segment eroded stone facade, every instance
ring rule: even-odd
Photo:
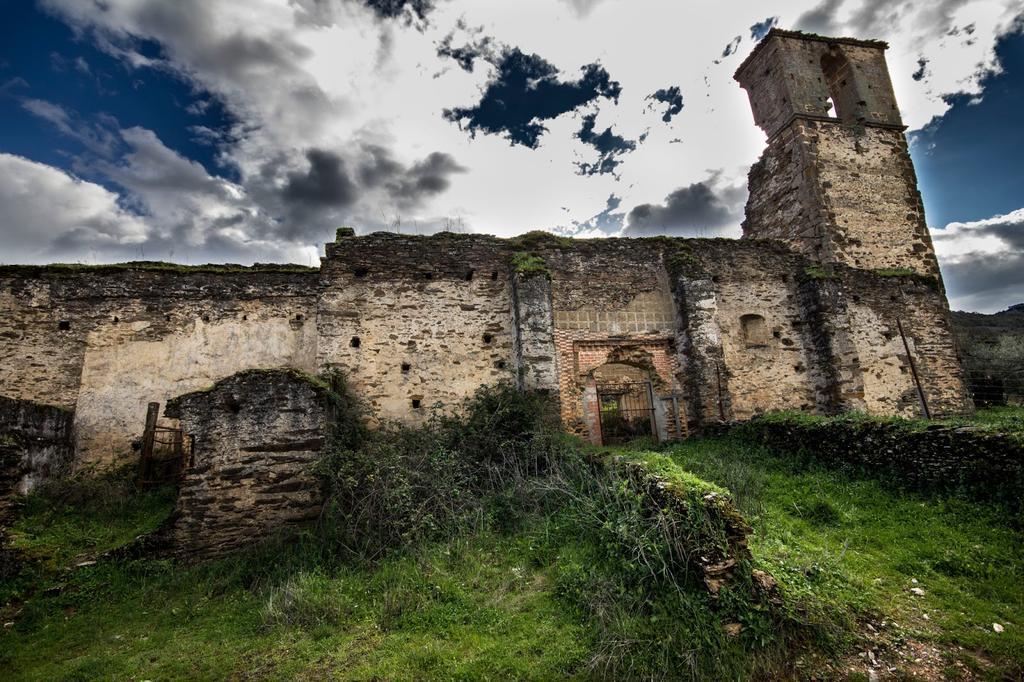
[[[257,370],[243,372],[217,382],[211,388],[172,399],[166,407],[167,415],[178,420],[193,439],[192,462],[183,475],[175,510],[167,527],[161,530],[174,554],[187,559],[208,559],[254,543],[292,525],[304,523],[318,517],[324,498],[313,468],[325,444],[329,409],[325,386],[295,370]]]
[[[249,368],[289,367],[312,373],[338,368],[370,409],[371,418],[419,423],[435,409],[452,411],[480,385],[505,380],[556,395],[566,428],[600,443],[607,400],[601,385],[630,382],[649,384],[652,437],[678,438],[711,424],[783,409],[829,413],[853,410],[905,416],[958,413],[971,409],[951,329],[950,317],[885,66],[883,44],[772,31],[736,75],[750,94],[756,120],[769,136],[768,149],[750,173],[750,197],[742,241],[668,238],[573,240],[535,233],[512,239],[444,233],[428,237],[340,230],[317,270],[125,266],[90,268],[0,266],[0,395],[73,409],[78,465],[131,459],[149,401],[163,402]],[[831,96],[840,115],[825,107]]]

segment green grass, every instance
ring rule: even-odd
[[[996,509],[955,499],[928,499],[893,492],[874,481],[853,479],[819,467],[800,468],[734,436],[690,441],[671,449],[667,454],[694,474],[728,488],[755,531],[751,544],[755,558],[768,568],[791,598],[809,599],[852,623],[870,616],[897,621],[911,638],[963,647],[997,663],[992,675],[1002,670],[1007,676],[1024,675],[1024,533],[1008,526],[1005,517]],[[914,586],[925,590],[921,598],[909,592]],[[1004,633],[994,633],[992,623],[1004,625]]]
[[[12,544],[26,555],[22,572],[0,583],[0,620],[15,624],[0,631],[0,668],[8,679],[483,679],[640,678],[745,679],[821,673],[822,660],[845,673],[842,657],[861,650],[867,623],[889,622],[888,637],[932,643],[965,660],[981,659],[984,676],[1014,678],[1024,673],[1024,537],[992,508],[959,500],[914,497],[817,467],[800,467],[735,435],[689,441],[654,453],[645,448],[614,450],[668,483],[699,494],[729,492],[754,529],[750,543],[756,567],[767,569],[780,583],[787,628],[728,590],[717,601],[701,590],[651,580],[630,554],[646,526],[620,487],[597,489],[602,499],[512,514],[517,497],[507,495],[508,513],[484,510],[501,523],[475,522],[456,535],[399,551],[374,564],[328,560],[322,537],[310,531],[235,557],[193,567],[158,559],[106,560],[80,567],[76,565],[157,526],[170,510],[173,494],[166,489],[137,494],[119,475],[52,485],[28,499],[11,531]],[[723,623],[737,620],[745,626],[739,638],[725,634]]]
[[[573,675],[583,665],[591,645],[588,631],[558,601],[551,588],[552,567],[539,562],[532,535],[508,536],[480,533],[426,546],[411,554],[391,558],[374,567],[347,566],[328,571],[299,558],[303,552],[286,546],[193,568],[155,560],[99,563],[53,579],[63,591],[33,595],[18,615],[15,627],[0,635],[0,667],[10,672],[4,679],[311,679],[417,679],[442,677],[452,679],[560,678]]]
[[[9,531],[10,545],[31,561],[42,561],[47,569],[57,569],[76,561],[89,560],[109,550],[122,546],[141,534],[154,529],[171,511],[177,492],[168,486],[139,495],[130,482],[131,471],[120,470],[98,477],[82,476],[44,485],[42,489],[27,497],[19,516]]]
[[[543,275],[550,277],[550,272],[544,259],[535,253],[517,252],[512,255],[511,262],[513,270],[519,274],[528,276]]]

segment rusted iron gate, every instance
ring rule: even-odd
[[[655,423],[652,386],[649,382],[618,382],[597,386],[598,400],[601,426],[602,442],[606,445],[626,442],[635,438],[648,437],[656,438],[657,430]]]
[[[144,433],[143,435],[137,484],[141,488],[149,487],[176,482],[190,462],[192,448],[191,443],[180,428],[167,427],[158,425],[159,403],[151,402],[148,406]]]

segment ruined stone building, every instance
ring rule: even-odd
[[[487,236],[443,233],[427,237],[382,233],[359,236],[346,228],[328,245],[320,268],[138,265],[0,267],[0,425],[15,421],[25,402],[55,406],[71,420],[76,464],[105,464],[133,457],[150,402],[172,403],[163,424],[197,414],[195,399],[172,401],[252,368],[292,368],[312,374],[339,367],[375,417],[417,423],[436,409],[451,410],[482,384],[505,380],[555,395],[566,429],[598,442],[645,433],[660,440],[681,437],[714,423],[783,409],[830,413],[855,410],[887,415],[949,414],[970,410],[948,308],[881,42],[825,38],[773,29],[738,69],[735,78],[749,94],[755,121],[769,137],[764,154],[750,171],[748,203],[741,240],[666,238],[573,240],[535,233],[507,240]],[[206,434],[213,426],[185,424]],[[260,381],[239,383],[258,392]]]

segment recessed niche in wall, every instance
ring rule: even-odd
[[[402,373],[408,373],[411,369],[411,364],[407,362],[403,362],[402,364],[401,362],[401,369]]]
[[[411,405],[413,409],[419,409],[421,406],[421,399],[416,398],[412,398],[414,399],[411,399]]]
[[[465,281],[471,281],[473,278],[474,274],[474,270],[470,269],[465,273],[464,278]]]
[[[762,316],[754,314],[741,315],[740,321],[743,339],[745,346],[749,348],[760,347],[766,346],[768,342],[768,332],[765,320]]]
[[[350,342],[350,346],[353,348],[360,348],[361,344],[361,339],[357,336],[355,336],[351,338]]]
[[[117,324],[121,321],[120,320],[118,316],[114,316],[112,319],[113,324]]]
[[[353,275],[357,278],[362,278],[366,276],[369,272],[368,268],[359,266],[361,267],[356,267],[353,271]]]
[[[66,331],[70,330],[71,325],[70,321],[66,320],[60,320],[58,323],[58,329],[62,331]]]
[[[506,365],[506,361],[504,360],[499,360],[495,362],[495,367],[498,369],[505,369]]]
[[[490,333],[484,333],[482,337],[484,343],[486,344],[490,344],[493,340],[493,335]]]
[[[491,277],[490,277],[492,281],[496,281],[498,278],[498,272],[496,271],[494,271],[491,273]]]

